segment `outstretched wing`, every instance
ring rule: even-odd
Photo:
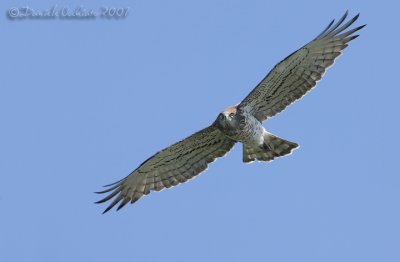
[[[290,55],[274,67],[269,73],[243,101],[239,104],[239,108],[247,111],[253,114],[258,120],[262,121],[282,111],[289,105],[303,96],[316,85],[317,81],[321,79],[327,68],[332,65],[343,49],[347,47],[349,42],[359,36],[357,35],[352,35],[366,25],[360,26],[350,30],[344,31],[358,19],[359,14],[352,18],[347,23],[343,24],[349,12],[346,12],[342,18],[334,25],[334,19],[322,33],[313,40],[295,52]]]
[[[113,184],[107,185],[108,189],[96,193],[111,193],[97,203],[103,203],[115,197],[113,201],[107,208],[104,213],[108,211],[120,201],[117,211],[129,202],[133,203],[143,196],[148,194],[152,191],[158,191],[185,182],[190,179],[199,174],[206,169],[209,163],[213,162],[216,158],[224,156],[234,146],[235,142],[226,136],[213,125],[210,126],[181,141],[160,151],[143,163],[129,175],[123,179]]]

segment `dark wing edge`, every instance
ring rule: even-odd
[[[144,162],[136,169],[123,179],[112,184],[106,185],[107,189],[96,193],[102,194],[109,193],[106,197],[96,202],[96,204],[103,203],[115,197],[109,206],[104,210],[103,214],[108,211],[120,202],[117,211],[130,202],[134,203],[143,196],[148,194],[153,191],[159,191],[163,189],[183,183],[205,171],[210,163],[227,154],[236,142],[227,137],[220,131],[216,127],[212,125],[190,136],[183,140],[172,145],[157,153]]]
[[[239,107],[252,113],[258,120],[263,121],[268,118],[273,116],[282,111],[289,105],[302,97],[312,89],[322,77],[328,68],[333,65],[335,60],[348,45],[348,43],[360,35],[352,35],[367,25],[362,25],[350,30],[342,32],[348,28],[359,18],[359,13],[344,24],[349,12],[347,10],[344,15],[334,24],[334,20],[315,38],[310,42],[287,57],[275,66],[267,75],[250,93],[239,105]]]

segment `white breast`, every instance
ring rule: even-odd
[[[243,131],[241,139],[243,143],[250,144],[259,145],[263,144],[263,135],[265,131],[264,127],[262,125],[254,116],[250,114],[246,114],[245,121],[245,125],[243,129]]]

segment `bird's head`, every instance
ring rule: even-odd
[[[219,129],[224,130],[235,128],[237,124],[237,121],[236,116],[237,110],[236,106],[234,106],[226,109],[218,115],[217,119],[216,119],[215,123]]]

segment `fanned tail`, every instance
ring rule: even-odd
[[[272,161],[274,158],[284,156],[289,154],[295,149],[299,147],[299,145],[293,142],[288,141],[280,138],[269,133],[264,133],[264,144],[261,146],[255,146],[243,144],[243,162],[247,163],[252,162],[256,160],[261,161]]]

